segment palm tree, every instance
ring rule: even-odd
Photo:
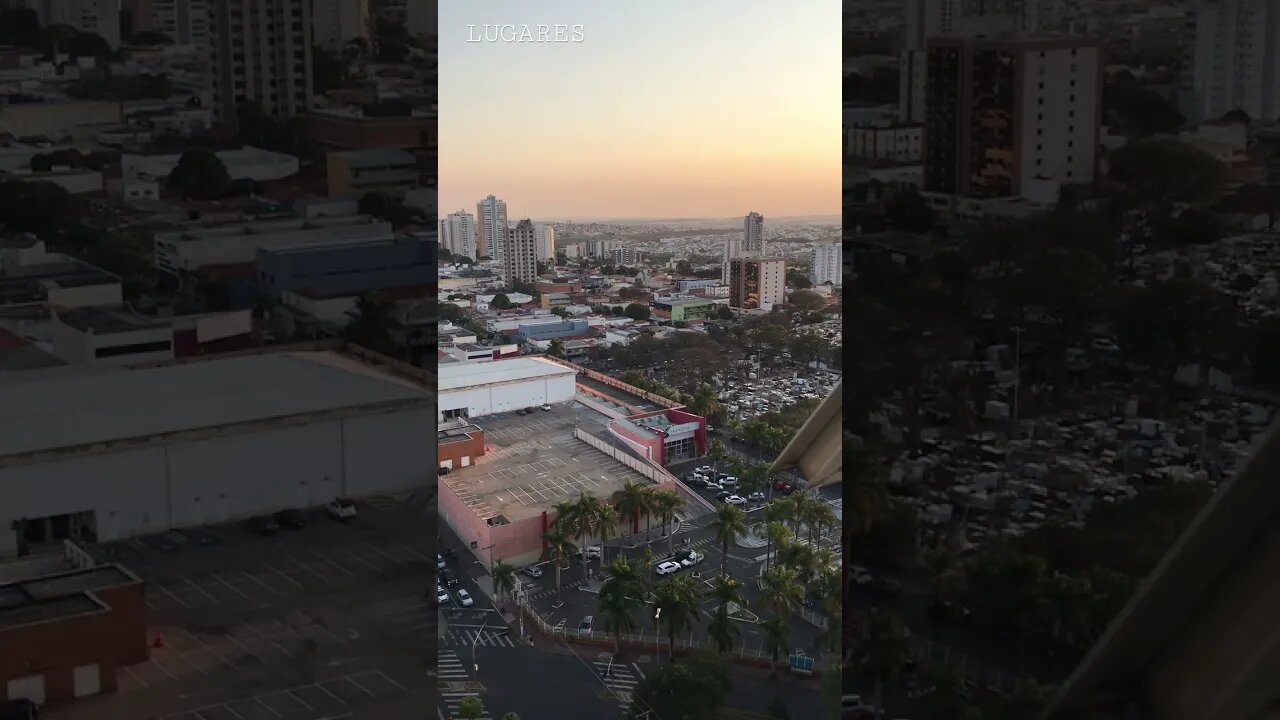
[[[598,503],[593,518],[593,525],[595,532],[599,535],[601,548],[600,567],[602,572],[606,563],[606,543],[609,537],[617,531],[619,515],[615,507],[607,503]]]
[[[742,475],[742,488],[748,492],[765,491],[769,484],[769,464],[760,462],[751,465],[745,469]]]
[[[718,439],[712,441],[707,455],[713,460],[713,471],[719,472],[719,463],[726,457],[727,453],[726,446]]]
[[[762,623],[766,632],[766,644],[770,652],[771,660],[771,678],[776,679],[778,660],[781,655],[785,654],[788,648],[789,632],[789,624],[784,618],[774,617]]]
[[[721,575],[727,575],[727,567],[728,551],[730,543],[735,541],[747,531],[745,520],[745,514],[742,509],[734,505],[722,504],[717,507],[715,519],[709,525],[722,547]]]
[[[500,598],[505,595],[509,595],[513,591],[516,586],[517,580],[515,567],[502,560],[498,560],[494,564],[491,570],[491,575],[495,592]]]
[[[811,546],[793,543],[785,546],[784,551],[779,558],[781,567],[791,570],[795,576],[795,580],[803,590],[807,590],[808,585],[816,575],[820,567],[816,554]]]
[[[809,511],[810,499],[808,493],[801,492],[797,492],[790,499],[790,511],[789,516],[792,526],[794,534],[794,538],[798,541],[800,529],[805,522]]]
[[[888,497],[880,480],[881,466],[877,458],[867,447],[846,436],[843,443],[843,454],[842,465],[849,481],[845,483],[845,507],[852,509],[852,517],[846,518],[848,527],[855,533],[866,533],[889,509]]]
[[[662,617],[667,626],[671,658],[674,662],[674,637],[688,628],[697,620],[698,604],[698,594],[691,578],[682,574],[659,582],[655,588],[655,604],[663,610]]]
[[[761,592],[761,601],[771,609],[777,617],[785,619],[789,617],[791,608],[803,598],[803,590],[794,570],[784,567],[776,566],[766,571],[763,577],[764,588]]]
[[[812,506],[809,513],[809,520],[811,527],[814,531],[814,545],[817,546],[817,538],[821,537],[825,528],[836,527],[840,522],[833,507],[827,502],[818,499]]]
[[[629,539],[632,534],[633,528],[638,521],[640,513],[646,512],[649,499],[648,494],[648,486],[630,480],[626,480],[617,502],[617,509],[623,520],[625,532]]]
[[[669,535],[668,528],[675,520],[677,510],[683,505],[683,501],[677,492],[670,490],[654,492],[652,500],[653,511],[662,524],[662,532],[667,535],[669,543],[669,552],[674,552],[674,540],[675,528],[671,528]]]
[[[726,652],[733,647],[735,636],[740,632],[728,615],[728,607],[730,603],[740,606],[746,605],[741,590],[742,586],[740,582],[726,575],[719,575],[713,579],[707,597],[714,600],[718,603],[717,611],[708,627],[708,632],[720,653]]]
[[[568,567],[569,558],[577,552],[577,546],[572,543],[568,534],[554,523],[552,529],[543,537],[547,544],[547,550],[555,568],[556,578],[556,607],[561,606],[561,570]]]
[[[615,653],[620,649],[620,639],[622,634],[628,633],[635,629],[634,612],[642,603],[638,595],[643,586],[642,581],[636,570],[625,556],[619,555],[609,566],[608,578],[601,587],[599,598],[601,615],[604,620],[606,631],[615,634]]]
[[[949,549],[943,546],[930,548],[926,548],[920,555],[920,566],[928,572],[933,584],[935,603],[941,603],[945,584],[957,573],[959,557]]]
[[[863,643],[862,663],[864,668],[874,679],[874,700],[875,714],[877,718],[883,717],[883,701],[884,685],[892,680],[901,670],[910,657],[910,649],[905,625],[899,616],[889,611],[873,611],[868,620]]]
[[[520,716],[514,711],[509,711],[502,716],[502,720],[521,720]]]
[[[772,555],[774,547],[775,535],[774,526],[783,527],[783,523],[788,516],[789,510],[785,504],[774,499],[765,505],[763,514],[766,534],[768,540],[767,551],[767,564],[772,564]]]
[[[644,581],[646,595],[652,590],[652,570],[656,565],[656,559],[650,545],[646,545],[644,549],[643,560],[643,564],[641,571]]]
[[[722,410],[722,406],[719,400],[715,389],[706,383],[702,383],[697,388],[687,404],[689,411],[704,418],[709,418]]]
[[[573,517],[577,510],[577,500],[563,500],[554,504],[552,509],[555,514],[552,525],[562,530],[568,535],[572,536],[574,520]]]
[[[589,541],[595,529],[595,523],[594,518],[599,501],[594,497],[583,492],[573,504],[573,509],[570,514],[568,532],[580,541],[585,538]],[[583,581],[586,581],[589,562],[583,557]]]
[[[651,535],[651,525],[654,518],[659,494],[651,487],[645,487],[643,499],[642,511],[646,520],[646,543],[650,541]]]

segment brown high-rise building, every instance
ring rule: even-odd
[[[730,298],[730,306],[745,309],[770,309],[775,305],[781,305],[785,300],[786,272],[785,258],[732,258],[730,262],[729,282]]]
[[[1091,182],[1095,172],[1101,108],[1101,48],[1097,42],[1079,37],[1045,38],[984,38],[936,37],[928,42],[924,149],[924,190],[932,192],[988,198],[1024,195],[1036,180],[1070,184]]]

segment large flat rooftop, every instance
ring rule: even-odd
[[[500,517],[514,523],[551,511],[555,503],[576,497],[583,492],[602,498],[610,498],[622,489],[626,481],[648,483],[646,478],[573,436],[574,428],[578,426],[601,437],[604,417],[575,402],[556,406],[552,411],[523,416],[508,414],[492,416],[477,423],[485,432],[486,454],[469,467],[457,469],[439,479],[483,520]]]
[[[276,352],[136,369],[89,370],[81,373],[70,367],[10,374],[14,380],[0,385],[0,458],[174,433],[401,402],[432,402],[432,394],[425,388],[387,374],[334,352]]]
[[[645,398],[622,389],[612,386],[591,378],[584,374],[578,374],[577,379],[577,384],[601,393],[619,403],[638,408],[642,411],[654,411],[662,409],[659,405]]]
[[[440,392],[537,378],[576,374],[574,370],[539,357],[520,357],[511,359],[479,363],[461,363],[440,367],[438,374],[438,388]]]

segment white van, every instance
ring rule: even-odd
[[[719,483],[722,488],[729,489],[736,489],[738,485],[738,478],[731,476],[719,480]]]

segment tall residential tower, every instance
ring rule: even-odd
[[[474,216],[462,210],[447,214],[440,222],[440,245],[455,255],[465,256],[473,259],[477,257],[476,246],[477,229]]]
[[[211,0],[213,25],[211,63],[214,70],[214,89],[215,111],[220,121],[234,122],[241,103],[254,102],[267,116],[283,119],[308,113],[312,103],[312,0]]]
[[[505,285],[513,289],[516,283],[533,283],[537,276],[537,261],[536,257],[537,229],[529,219],[519,220],[515,227],[509,229],[506,236],[502,274]]]
[[[498,261],[503,261],[508,231],[507,207],[505,201],[489,195],[477,204],[477,253]]]
[[[1189,19],[1192,33],[1188,43],[1183,83],[1190,92],[1189,101],[1182,104],[1184,113],[1192,124],[1217,119],[1232,110],[1241,109],[1257,120],[1270,123],[1280,117],[1280,0],[1200,0],[1193,5]]]

